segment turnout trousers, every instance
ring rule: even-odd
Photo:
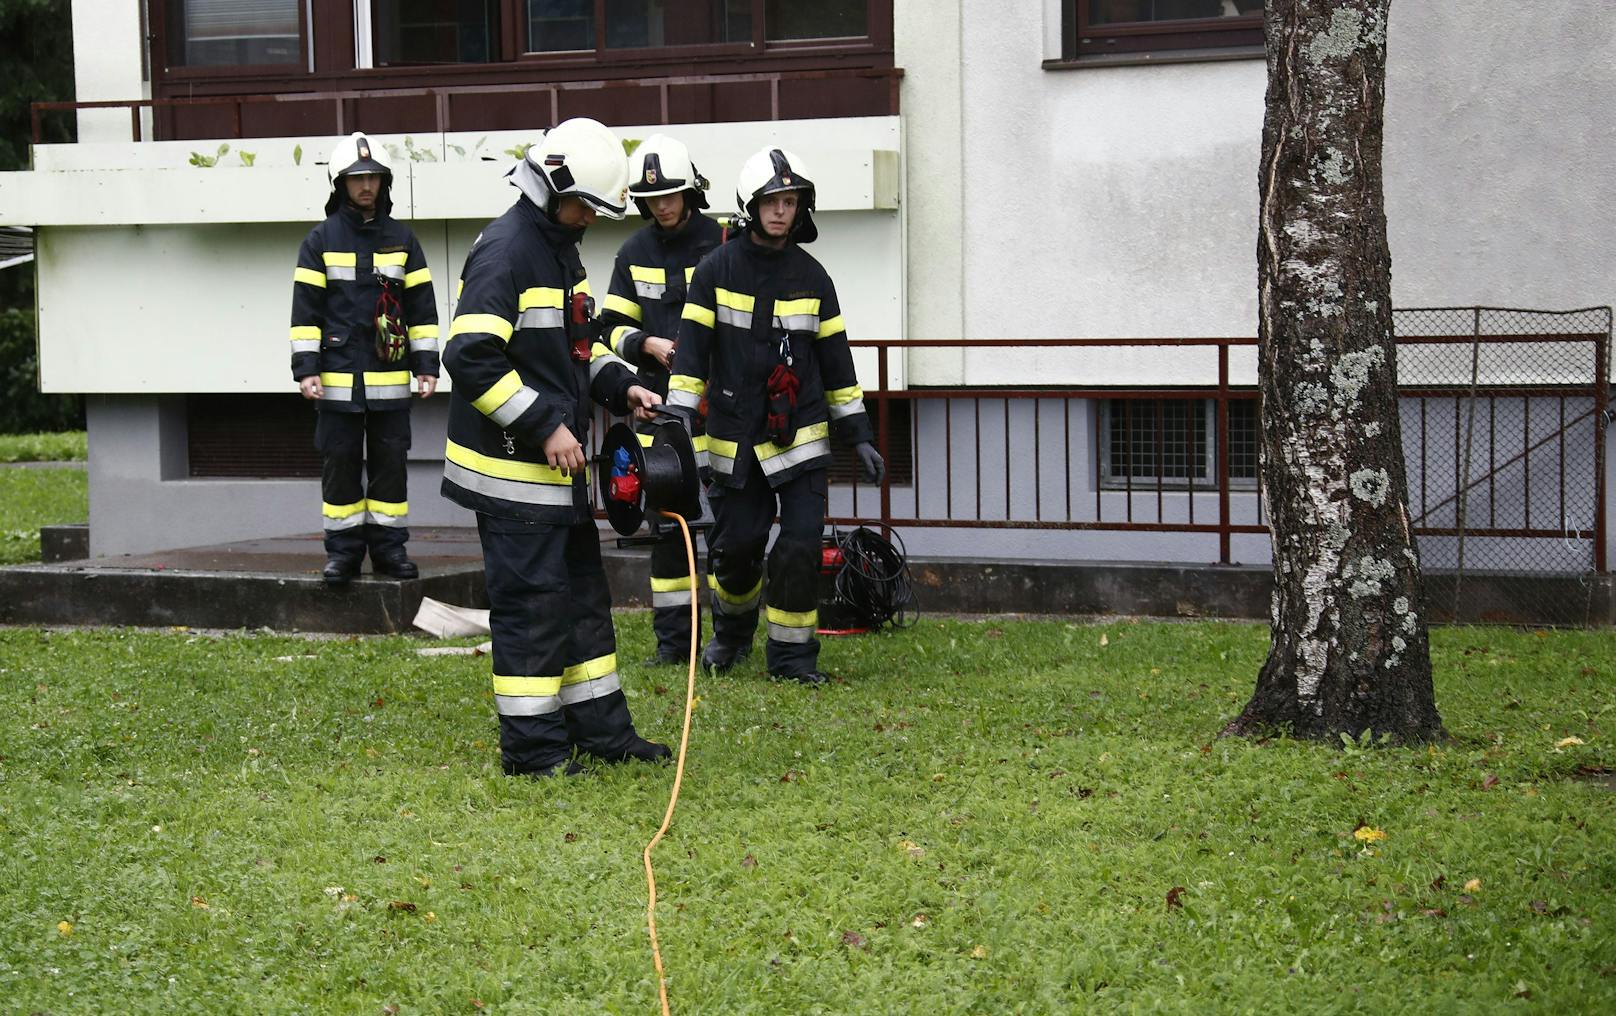
[[[736,488],[715,484],[708,490],[715,521],[710,533],[710,579],[714,640],[727,648],[749,647],[757,627],[759,609],[766,597],[766,667],[771,676],[798,676],[816,672],[819,643],[815,635],[817,624],[818,574],[828,481],[824,469],[809,470],[771,489],[759,465],[753,462],[743,487]],[[781,529],[765,561],[765,547],[777,512]]]
[[[369,548],[373,561],[401,554],[407,540],[407,455],[411,441],[408,409],[380,411],[346,412],[319,410],[314,444],[322,456],[322,506],[324,545],[327,556],[360,562]]]
[[[569,526],[522,522],[478,514],[478,527],[483,552],[493,648],[493,687],[498,714],[503,767],[508,774],[544,772],[569,759],[574,748],[602,758],[620,758],[635,734],[617,670],[609,590],[601,558],[599,533],[593,520]]]

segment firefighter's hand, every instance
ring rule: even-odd
[[[883,458],[870,442],[862,442],[855,445],[855,451],[858,457],[866,481],[872,484],[880,484],[884,476],[885,471]]]
[[[643,340],[642,347],[643,353],[652,357],[665,369],[671,369],[676,344],[671,340],[658,336],[648,336]]]
[[[438,380],[437,376],[427,375],[418,375],[416,379],[418,383],[420,398],[425,399],[431,396],[437,388]]]
[[[654,392],[642,386],[635,385],[629,388],[627,394],[627,401],[633,412],[634,418],[641,421],[648,422],[654,419],[656,415],[654,408],[662,404],[662,398]]]
[[[309,375],[300,380],[300,390],[303,397],[312,400],[317,400],[323,397],[323,389],[318,375]]]
[[[561,471],[563,475],[569,475],[573,472],[583,470],[585,466],[585,456],[583,448],[568,426],[563,424],[558,426],[543,443],[543,449],[548,463]]]

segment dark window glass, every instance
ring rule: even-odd
[[[372,0],[372,16],[374,35],[374,61],[377,66],[421,64],[487,63],[498,57],[498,0]]]
[[[190,67],[297,64],[302,58],[299,19],[300,0],[175,0],[170,6],[170,60],[174,65]]]
[[[296,395],[241,394],[195,394],[187,396],[188,474],[193,477],[320,477],[322,460],[313,443],[316,414],[307,401]]]
[[[608,48],[634,48],[750,42],[752,31],[751,0],[606,0],[606,44]]]
[[[528,37],[527,50],[531,52],[557,52],[595,49],[594,0],[527,0]]]
[[[1229,474],[1231,480],[1256,481],[1258,473],[1259,452],[1258,439],[1258,416],[1259,404],[1257,399],[1231,399],[1228,404],[1229,433],[1228,438]]]
[[[824,38],[861,37],[868,35],[868,0],[765,0],[765,22],[768,39],[777,41]]]
[[[1125,482],[1130,476],[1134,483],[1157,480],[1198,483],[1209,479],[1206,400],[1161,399],[1112,399],[1107,402],[1107,478],[1114,482]]]
[[[1068,8],[1077,24],[1068,23],[1068,57],[1122,56],[1153,51],[1224,50],[1234,47],[1253,49],[1262,45],[1261,0],[1079,0]]]
[[[1262,7],[1260,0],[1090,0],[1090,23],[1094,25],[1230,17],[1248,14],[1260,14]]]

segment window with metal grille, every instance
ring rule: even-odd
[[[321,475],[321,457],[314,447],[315,408],[299,395],[204,395],[187,396],[188,474],[193,477],[230,478],[264,478],[317,477]]]
[[[1216,401],[1211,399],[1104,399],[1100,409],[1101,482],[1104,487],[1155,486],[1159,480],[1163,487],[1215,489],[1217,482]],[[1229,400],[1229,473],[1232,487],[1254,485],[1257,474],[1257,401]]]

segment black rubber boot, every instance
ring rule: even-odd
[[[384,552],[380,555],[373,551],[371,555],[373,568],[376,573],[402,580],[418,579],[419,573],[417,565],[409,559],[403,549],[400,548],[390,553]]]
[[[580,751],[607,762],[613,763],[634,760],[660,762],[672,756],[667,746],[641,738],[634,729],[625,696],[619,689],[607,695],[564,706],[564,712],[569,736]]]
[[[331,587],[339,587],[347,585],[360,573],[360,561],[356,558],[341,556],[330,556],[322,569],[322,576],[325,583]]]
[[[776,674],[770,675],[772,680],[787,681],[794,681],[801,684],[812,686],[818,686],[830,682],[830,677],[822,672],[816,670],[800,674]]]
[[[659,646],[653,656],[644,661],[643,666],[650,667],[657,667],[683,665],[687,664],[689,659],[688,654]]]
[[[751,645],[733,646],[726,646],[716,638],[708,642],[702,653],[700,662],[702,669],[722,674],[728,672],[735,666],[749,657],[751,650]]]

